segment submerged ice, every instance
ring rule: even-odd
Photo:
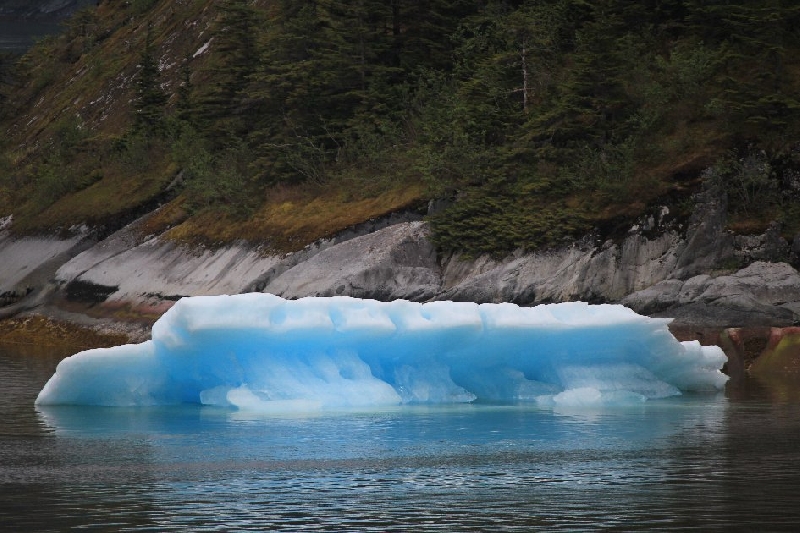
[[[547,405],[629,403],[679,394],[683,391],[722,389],[727,377],[719,371],[726,359],[720,348],[676,341],[667,328],[670,319],[645,318],[622,306],[564,303],[525,308],[510,304],[381,302],[344,297],[311,298],[289,301],[267,294],[183,298],[155,323],[150,342],[82,352],[62,361],[37,398],[37,404],[133,406],[192,403],[279,412],[393,405],[406,403],[495,402],[534,402]]]

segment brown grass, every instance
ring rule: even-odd
[[[116,346],[129,342],[128,336],[120,334],[102,334],[94,330],[63,322],[54,321],[40,316],[19,317],[0,320],[0,346],[23,348],[45,348],[65,353],[78,351],[92,348]]]
[[[292,187],[278,186],[268,191],[264,203],[246,220],[235,220],[218,212],[208,211],[189,218],[165,233],[167,238],[183,242],[199,242],[216,245],[242,240],[265,245],[272,252],[289,252],[298,250],[319,239],[331,236],[356,224],[417,205],[423,200],[423,185],[413,184],[405,186],[396,186],[370,197],[350,199],[345,188],[333,186],[324,188],[312,185],[304,185]],[[180,197],[166,208],[161,219],[161,224],[180,211]]]

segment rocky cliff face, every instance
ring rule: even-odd
[[[364,298],[493,302],[509,301],[524,305],[561,301],[621,302],[644,314],[675,317],[677,324],[713,327],[752,326],[789,326],[800,321],[800,273],[782,259],[790,258],[791,247],[773,228],[762,236],[736,237],[725,230],[725,202],[716,191],[707,191],[698,199],[696,212],[685,228],[669,218],[665,207],[635,226],[621,239],[600,241],[590,237],[559,249],[511,256],[499,261],[490,258],[438,257],[429,237],[427,225],[413,216],[376,221],[332,239],[321,241],[295,254],[276,257],[242,243],[215,250],[184,247],[156,236],[142,236],[139,229],[145,218],[96,243],[88,231],[68,238],[16,238],[0,230],[0,294],[5,295],[0,312],[8,315],[27,308],[48,304],[81,309],[96,315],[112,315],[125,308],[126,313],[157,316],[181,296],[264,291],[287,297],[350,295]]]
[[[732,325],[766,326],[773,325],[789,325],[795,323],[800,315],[800,276],[796,270],[786,263],[757,262],[745,268],[728,274],[713,277],[704,273],[685,280],[667,279],[644,290],[633,293],[622,299],[622,303],[643,314],[674,317],[681,323],[701,323],[707,326],[726,327]]]
[[[286,298],[297,298],[309,295],[325,296],[344,295],[382,300],[405,299],[416,301],[435,300],[441,291],[442,277],[435,250],[428,238],[427,228],[423,222],[407,222],[388,227],[382,230],[355,238],[324,250],[291,268],[259,287],[262,291],[280,295]]]

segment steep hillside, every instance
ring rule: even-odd
[[[244,239],[278,251],[291,251],[360,222],[400,210],[424,210],[431,199],[444,206],[429,218],[440,250],[499,255],[557,245],[593,231],[610,237],[656,205],[669,205],[672,218],[689,217],[692,195],[704,186],[720,186],[727,193],[731,228],[741,232],[760,232],[776,219],[785,238],[800,233],[800,150],[797,143],[800,120],[800,8],[767,2],[623,1],[467,2],[286,2],[274,0],[137,0],[129,2],[102,1],[73,15],[64,34],[41,42],[3,77],[0,216],[13,215],[13,232],[38,234],[85,224],[106,233],[137,215],[165,205],[143,230],[177,240],[218,245]]]
[[[226,83],[225,75],[217,70],[221,54],[214,45],[215,34],[226,31],[216,2],[141,2],[107,3],[80,12],[70,21],[66,34],[43,42],[22,59],[12,84],[6,89],[4,102],[5,158],[0,179],[0,213],[14,215],[14,230],[21,233],[40,232],[82,224],[112,226],[169,198],[174,200],[157,225],[182,225],[175,230],[176,238],[216,242],[244,238],[257,241],[274,241],[277,247],[296,247],[369,218],[419,204],[422,187],[413,181],[400,184],[348,176],[342,183],[314,182],[288,188],[240,187],[236,177],[224,185],[235,198],[222,198],[227,192],[212,190],[228,168],[224,152],[200,146],[204,132],[185,134],[185,125],[178,122],[183,88]],[[160,94],[163,117],[171,122],[160,131],[141,125],[142,82],[151,82]]]

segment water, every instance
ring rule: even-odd
[[[110,531],[267,531],[458,531],[737,530],[796,531],[800,517],[800,403],[751,394],[682,397],[628,408],[554,412],[526,406],[465,405],[432,408],[408,407],[365,413],[343,413],[323,416],[271,418],[220,409],[198,407],[126,409],[64,407],[35,410],[33,400],[59,359],[53,354],[15,354],[0,350],[0,529],[11,531],[60,531],[79,529]]]
[[[0,53],[5,52],[20,54],[28,50],[34,43],[48,35],[53,35],[63,32],[67,24],[66,19],[77,10],[97,5],[97,0],[77,0],[70,2],[62,2],[59,7],[57,2],[42,0],[23,2],[2,2],[4,15],[0,17]]]
[[[0,52],[24,53],[28,49],[38,40],[47,35],[55,34],[63,31],[63,27],[59,21],[32,21],[6,20],[0,19]]]

